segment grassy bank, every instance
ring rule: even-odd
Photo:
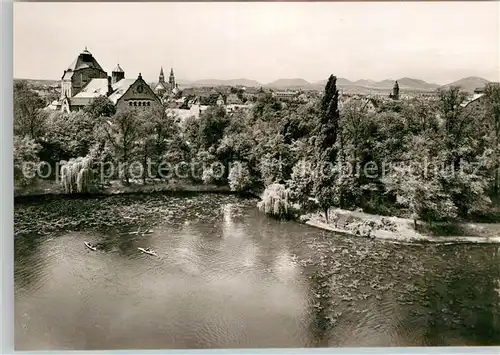
[[[134,193],[172,192],[219,192],[231,193],[229,186],[222,186],[203,184],[198,184],[182,181],[169,181],[151,180],[144,184],[140,181],[132,181],[127,185],[120,181],[116,180],[90,193],[92,195],[112,195]],[[40,180],[32,185],[25,187],[14,187],[14,198],[35,196],[54,195],[66,195],[61,185],[55,181],[51,180]]]
[[[419,222],[418,229],[414,228],[413,220],[404,218],[379,216],[357,211],[334,209],[329,212],[328,223],[322,213],[312,213],[301,216],[301,221],[308,225],[322,229],[351,236],[373,238],[395,242],[410,243],[414,242],[422,243],[500,243],[500,223],[471,223],[467,222],[445,223],[429,223]]]

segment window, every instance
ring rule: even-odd
[[[132,102],[129,101],[129,106],[132,106]]]
[[[150,102],[147,102],[147,106],[150,106]]]
[[[134,106],[137,106],[137,102],[134,102]]]
[[[92,62],[92,55],[88,54],[82,54],[82,60],[85,62]]]

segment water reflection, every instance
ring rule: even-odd
[[[453,247],[455,262],[445,262],[440,266],[444,274],[427,273],[425,280],[420,286],[424,289],[423,296],[419,300],[423,310],[419,315],[425,333],[424,337],[429,340],[429,345],[494,345],[500,343],[500,330],[498,319],[500,312],[500,298],[496,289],[498,278],[500,274],[500,264],[494,247],[481,248],[480,258],[473,258],[471,254],[479,248],[475,247],[460,248]]]
[[[51,215],[64,215],[61,208],[72,211],[70,222],[98,206],[100,219],[108,224],[105,228],[91,227],[67,228],[46,236],[19,235],[15,244],[16,349],[98,349],[352,346],[480,345],[500,344],[498,315],[500,311],[498,284],[500,277],[498,248],[486,246],[400,246],[362,239],[346,239],[290,222],[280,222],[267,218],[256,210],[254,201],[245,201],[229,196],[202,195],[188,198],[160,195],[155,197],[114,197],[110,200],[47,202],[36,207],[17,205],[17,227],[49,221]],[[137,247],[152,247],[160,255],[156,258],[140,253]],[[92,252],[83,245],[84,239],[97,244],[100,250]]]
[[[35,284],[40,281],[40,276],[46,273],[42,270],[46,265],[46,261],[44,253],[39,251],[44,239],[47,241],[47,238],[41,238],[40,236],[28,234],[23,238],[16,239],[14,242],[14,271],[16,275],[19,275],[19,280],[15,280],[18,287],[16,291],[25,288],[35,288]]]

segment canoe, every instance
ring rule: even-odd
[[[97,249],[96,247],[91,244],[87,242],[84,242],[85,246],[94,251],[98,250]]]
[[[144,248],[139,247],[138,250],[146,254],[154,256],[157,256],[157,253],[155,251],[146,249]]]

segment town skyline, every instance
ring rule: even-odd
[[[498,3],[438,3],[376,4],[318,3],[313,4],[239,3],[188,4],[174,3],[121,4],[59,3],[14,3],[14,77],[26,79],[59,80],[65,69],[86,46],[108,73],[119,63],[130,79],[140,74],[148,81],[155,81],[158,77],[161,65],[167,72],[172,66],[179,82],[215,79],[228,80],[244,78],[266,84],[279,79],[301,78],[311,83],[326,79],[331,73],[350,80],[395,80],[406,77],[442,85],[467,77],[481,77],[491,81],[500,81],[498,21],[496,14]],[[115,18],[108,18],[113,11],[120,14]],[[168,20],[164,26],[161,20],[166,13]],[[384,13],[383,21],[375,15]],[[95,20],[88,22],[90,12]],[[418,31],[409,28],[418,24]],[[37,60],[31,60],[35,52]],[[462,25],[467,18],[468,26]],[[122,23],[134,23],[126,26]]]

